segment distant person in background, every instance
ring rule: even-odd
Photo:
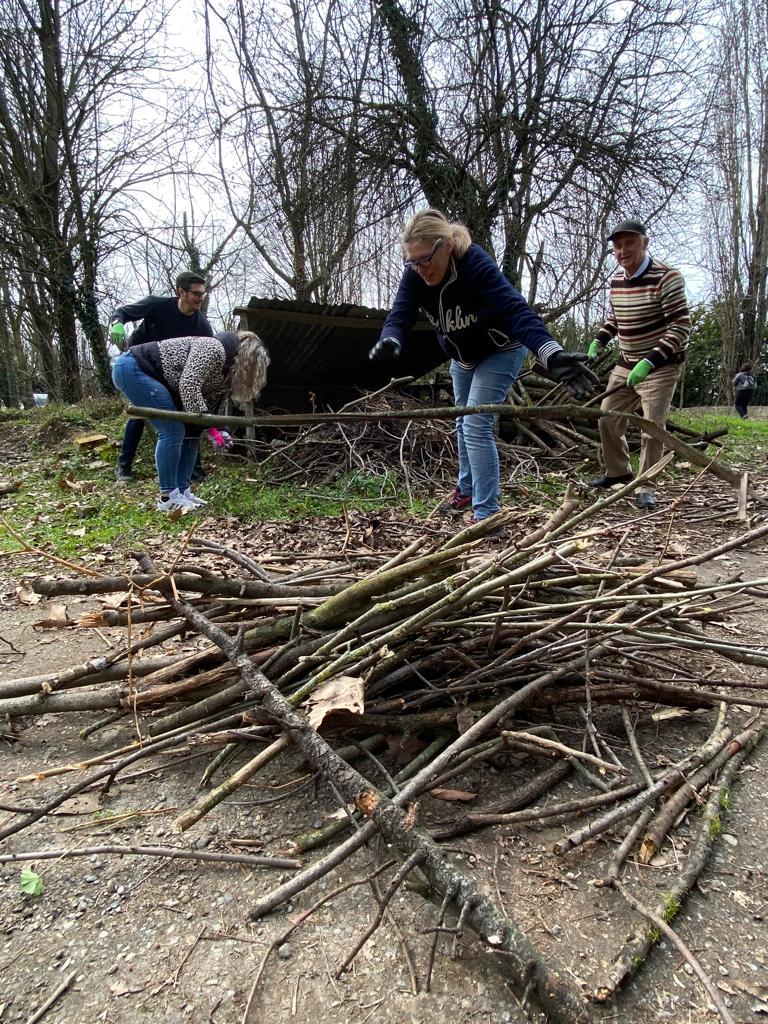
[[[748,408],[756,388],[756,379],[753,373],[753,365],[747,361],[741,366],[739,372],[733,377],[732,385],[734,396],[734,405],[739,416],[743,419],[748,418]]]
[[[113,314],[108,340],[122,351],[126,348],[125,323],[140,321],[127,342],[128,348],[141,344],[182,337],[213,337],[213,327],[201,310],[207,293],[205,279],[197,273],[185,272],[176,277],[176,297],[149,296],[139,301],[118,307]],[[119,482],[130,482],[133,478],[132,466],[144,428],[144,420],[131,418],[127,421],[118,459],[116,478]]]
[[[397,358],[409,341],[409,333],[421,308],[437,332],[438,340],[450,363],[456,405],[461,407],[503,403],[530,350],[552,378],[562,383],[573,397],[586,398],[599,380],[586,366],[587,354],[565,352],[536,313],[502,273],[490,255],[473,242],[468,228],[435,209],[426,209],[412,216],[399,236],[405,261],[401,282],[380,337],[368,354],[374,360]],[[459,513],[472,507],[472,522],[480,521],[500,511],[500,477],[498,453],[494,437],[495,417],[491,414],[472,414],[456,419],[459,464],[458,481],[445,510]]]
[[[230,394],[240,401],[256,400],[264,385],[269,361],[267,352],[258,336],[250,332],[223,331],[213,337],[184,337],[134,345],[118,357],[113,368],[113,383],[132,404],[166,410],[182,410],[194,413],[214,413],[222,399]],[[157,433],[155,458],[160,491],[156,506],[157,510],[166,513],[187,509],[192,510],[207,504],[190,490],[191,478],[198,450],[200,430],[178,421],[159,419],[149,420]],[[210,433],[215,437],[219,432],[214,429]]]
[[[618,224],[609,236],[619,268],[610,281],[610,313],[588,350],[590,358],[596,358],[603,347],[618,338],[618,359],[609,379],[606,396],[600,405],[603,412],[632,413],[641,407],[643,417],[664,428],[676,386],[682,370],[691,324],[684,280],[679,271],[651,257],[648,252],[649,240],[645,226],[639,220],[627,220]],[[626,437],[627,420],[602,417],[599,422],[605,474],[591,481],[593,487],[604,489],[633,479]],[[663,443],[643,433],[639,472],[647,471],[663,454]],[[640,509],[653,509],[656,503],[652,483],[645,483],[638,488],[635,500]]]

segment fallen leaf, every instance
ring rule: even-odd
[[[745,909],[747,909],[755,902],[745,893],[738,890],[733,890],[730,895],[736,904]]]
[[[27,868],[21,868],[19,885],[22,892],[26,895],[35,897],[40,896],[44,893],[44,885],[40,876],[31,869]]]
[[[309,722],[317,730],[327,715],[338,710],[345,710],[355,714],[362,714],[364,707],[364,681],[359,677],[341,675],[328,680],[316,689],[309,697]]]
[[[58,478],[57,483],[60,490],[78,493],[82,493],[85,488],[85,484],[75,478],[71,473]]]
[[[84,537],[86,532],[86,527],[76,528],[67,530],[68,535],[76,537]]]
[[[691,711],[686,709],[680,708],[669,707],[652,712],[651,719],[656,722],[677,719],[691,716]]]
[[[68,614],[66,604],[56,604],[51,606],[50,615],[46,618],[33,623],[33,627],[38,628],[64,628],[75,624]]]
[[[121,593],[106,595],[101,598],[101,603],[107,608],[115,610],[126,604],[129,598],[134,605],[140,603],[135,594],[126,592]]]
[[[468,729],[472,727],[477,719],[477,715],[472,711],[468,709],[461,709],[456,716],[457,727],[460,734],[465,733]]]
[[[20,602],[27,605],[36,605],[42,600],[41,595],[37,594],[28,584],[24,583],[16,590],[17,597]]]
[[[451,802],[470,802],[478,798],[476,793],[448,788],[443,788],[439,787],[429,791],[429,795],[438,799]]]
[[[731,979],[734,986],[741,991],[753,997],[758,1000],[763,1001],[768,998],[768,987],[764,984],[756,984],[748,980],[735,977]]]

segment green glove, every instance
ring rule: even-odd
[[[110,341],[111,341],[120,348],[122,348],[122,343],[124,342],[126,333],[125,326],[122,322],[116,322],[111,325],[109,333]]]
[[[600,346],[598,340],[593,340],[590,344],[588,348],[587,354],[589,358],[593,360],[598,358]]]
[[[629,374],[626,383],[626,387],[634,388],[648,377],[648,376],[655,368],[653,363],[647,359],[643,358],[635,365]]]

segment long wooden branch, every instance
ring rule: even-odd
[[[702,466],[714,475],[737,487],[742,486],[745,474],[712,459],[697,449],[676,437],[669,431],[636,414],[619,414],[577,405],[544,406],[532,407],[488,404],[468,407],[443,407],[402,411],[266,415],[244,417],[211,415],[129,406],[128,413],[136,417],[174,420],[204,427],[226,426],[236,428],[244,426],[297,426],[322,423],[387,422],[402,420],[441,420],[476,414],[491,414],[502,418],[528,421],[584,419],[595,422],[603,417],[625,420],[643,432],[663,442],[665,446],[694,464]]]
[[[474,881],[448,859],[428,835],[409,821],[406,811],[389,800],[338,755],[254,666],[239,644],[185,602],[174,598],[174,605],[196,630],[218,644],[265,709],[289,734],[313,766],[330,778],[343,798],[353,804],[407,858],[420,852],[422,870],[433,886],[443,894],[450,892],[469,925],[481,938],[489,949],[510,955],[498,957],[497,964],[508,972],[520,992],[526,990],[555,1022],[575,1024],[591,1020],[591,1013],[580,992],[546,962],[514,922],[504,917],[478,889]]]

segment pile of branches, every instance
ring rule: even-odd
[[[337,796],[346,814],[291,838],[293,858],[335,840],[341,845],[257,902],[251,916],[259,917],[302,891],[380,832],[401,858],[380,910],[409,875],[418,875],[440,907],[435,933],[471,929],[481,938],[524,999],[537,1003],[555,1022],[591,1020],[589,1004],[568,978],[544,959],[512,919],[504,916],[469,873],[442,852],[440,841],[493,825],[581,821],[558,845],[560,855],[617,829],[621,840],[603,881],[623,893],[622,866],[631,852],[650,861],[685,808],[704,802],[697,841],[673,885],[678,908],[707,860],[723,790],[763,734],[765,699],[754,682],[702,675],[701,664],[768,667],[768,653],[750,642],[724,642],[705,628],[741,601],[763,598],[766,579],[701,583],[696,567],[768,535],[768,523],[701,553],[646,565],[620,556],[627,534],[594,523],[606,509],[632,491],[630,484],[582,510],[572,494],[539,529],[517,529],[509,513],[481,522],[442,542],[421,536],[389,560],[347,554],[280,577],[240,551],[192,536],[172,567],[160,570],[143,554],[133,576],[32,580],[33,589],[45,596],[126,592],[128,608],[97,613],[83,625],[124,625],[130,630],[126,649],[55,674],[0,683],[0,713],[10,716],[104,709],[107,723],[126,715],[142,733],[134,745],[79,765],[79,780],[38,808],[16,808],[0,831],[0,840],[16,835],[80,791],[111,782],[138,761],[208,746],[215,753],[204,775],[205,794],[175,820],[178,833],[189,828],[285,751],[295,747]],[[460,815],[432,830],[419,826],[419,799],[501,755],[551,760],[501,801]],[[709,737],[675,761],[651,758],[642,748],[636,723],[658,705],[713,710]],[[631,937],[593,999],[605,1000],[636,970],[660,932],[646,928]],[[621,758],[596,727],[596,707],[613,708],[626,732],[629,755]],[[151,647],[184,631],[196,633],[207,642],[193,655],[151,656]],[[399,735],[420,747],[393,776],[376,752]],[[575,771],[593,793],[576,801],[549,800],[559,783]],[[258,747],[238,770],[209,788],[231,756]],[[212,554],[232,567],[216,574],[201,563]],[[668,928],[668,907],[642,911]],[[506,525],[505,543],[491,543],[489,533]],[[456,929],[444,924],[450,906],[459,913]],[[573,721],[581,723],[582,741],[574,742]],[[263,865],[297,862],[250,858]],[[1,854],[0,862],[25,856]]]
[[[395,499],[402,488],[410,499],[447,492],[453,488],[458,457],[453,419],[458,411],[450,406],[450,381],[429,390],[446,404],[432,409],[409,390],[405,378],[349,403],[337,412],[301,415],[281,414],[278,409],[261,416],[216,418],[238,433],[236,453],[245,454],[263,470],[266,479],[282,483],[295,479],[314,486],[337,485],[340,478],[347,478],[346,487],[354,487],[356,479],[384,481],[376,500]],[[501,479],[504,487],[523,479],[539,480],[544,472],[596,465],[600,462],[599,405],[605,390],[579,403],[563,387],[530,370],[520,376],[509,393],[506,406],[486,407],[499,416],[498,443]],[[727,428],[700,433],[669,420],[663,435],[668,448],[678,439],[678,451],[687,457],[720,443],[717,439],[727,433]],[[631,452],[639,450],[641,443],[640,421],[637,416],[629,424],[627,437]],[[209,417],[173,414],[200,425],[209,425]],[[604,389],[610,368],[603,363],[597,365]]]
[[[453,423],[437,420],[385,422],[377,418],[378,413],[401,412],[410,408],[426,408],[425,404],[408,395],[387,389],[346,406],[345,410],[361,406],[369,417],[365,421],[353,423],[320,423],[304,427],[280,426],[278,422],[267,430],[247,431],[247,436],[238,438],[237,450],[248,454],[267,474],[282,482],[299,479],[304,483],[326,486],[346,477],[350,487],[355,478],[389,480],[395,472],[411,496],[452,488],[458,459]],[[533,459],[514,456],[510,461],[511,472],[521,463],[528,470],[536,471]],[[390,493],[383,492],[377,498],[396,497],[394,486]]]

